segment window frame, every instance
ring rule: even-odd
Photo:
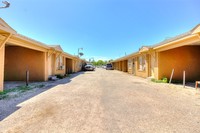
[[[142,55],[138,57],[138,71],[144,72],[145,70],[146,72],[146,56],[144,55]]]
[[[62,55],[59,55],[56,60],[56,64],[57,70],[64,70],[64,60]]]

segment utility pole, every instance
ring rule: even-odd
[[[79,52],[79,50],[83,50],[83,48],[78,48],[78,57],[83,56],[83,53],[81,52]]]

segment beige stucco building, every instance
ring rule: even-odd
[[[77,72],[81,70],[81,65],[82,61],[79,57],[71,55],[63,51],[59,45],[47,45],[27,37],[19,34],[12,28],[2,19],[0,17],[0,92],[3,88],[4,81],[24,81],[26,77],[26,71],[28,70],[30,74],[30,81],[47,81],[49,76],[59,74],[63,75],[69,73]]]
[[[161,78],[166,77],[169,79],[172,71],[174,68],[174,72],[173,79],[178,80],[182,80],[183,78],[183,71],[187,72],[186,73],[186,81],[193,81],[200,80],[200,68],[199,70],[200,62],[200,25],[198,25],[191,30],[185,33],[169,39],[165,40],[164,41],[154,45],[150,46],[145,46],[141,48],[136,52],[126,56],[120,58],[115,60],[112,62],[115,69],[118,70],[122,71],[127,72],[136,76],[144,77],[145,78],[149,77],[157,79],[163,79]]]

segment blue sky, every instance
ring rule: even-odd
[[[63,50],[71,54],[77,54],[77,49],[83,47],[84,58],[88,59],[93,57],[96,60],[101,59],[105,60],[118,58],[136,51],[143,45],[151,45],[159,42],[165,39],[187,31],[191,29],[195,26],[200,23],[200,0],[47,0],[10,0],[11,5],[10,8],[0,10],[0,16],[12,27],[19,33],[27,36],[47,44],[60,44]]]

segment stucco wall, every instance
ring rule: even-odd
[[[0,50],[0,91],[3,91],[3,87],[4,75],[4,51],[5,47],[3,46]]]
[[[81,60],[77,60],[76,64],[77,68],[77,72],[81,71],[82,67],[82,61]]]
[[[14,46],[6,46],[5,51],[5,72],[4,70],[5,77],[4,75],[5,80],[12,81],[23,81],[25,80],[26,70],[29,70],[30,74],[30,81],[44,81],[45,79],[45,53],[25,48]]]
[[[150,75],[148,76],[151,76],[153,78],[158,79],[158,59],[157,61],[158,57],[157,59],[158,54],[154,51],[155,52],[151,52],[149,56],[150,57],[149,61],[150,65],[149,66],[150,68],[149,69]]]
[[[72,60],[72,71],[73,73],[76,72],[76,61],[74,60]]]
[[[138,59],[139,55],[135,60],[135,68],[136,70],[135,75],[141,77],[145,78],[149,76],[149,55],[146,54],[145,57],[145,70],[144,71],[140,71],[139,68],[139,63]]]
[[[54,62],[52,55],[51,55],[47,57],[48,59],[48,76],[54,75],[53,68],[54,70],[54,65],[53,60]]]
[[[115,65],[115,69],[118,70],[119,70],[119,62],[116,62]]]
[[[159,74],[159,78],[160,80],[163,76],[164,77],[170,78],[171,72],[174,67],[174,74],[173,79],[178,80],[182,80],[184,69],[186,72],[186,81],[191,81],[200,80],[200,57],[199,59],[200,51],[200,46],[186,46],[178,48],[177,48],[159,53],[158,58],[159,58],[158,62]]]

